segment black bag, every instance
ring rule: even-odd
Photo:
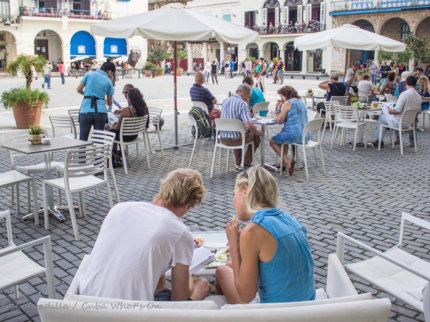
[[[189,114],[190,115],[196,120],[198,130],[197,137],[198,139],[209,138],[209,141],[211,141],[213,135],[212,122],[209,117],[209,116],[202,108],[194,106],[190,111]],[[195,130],[193,126],[191,132],[194,139],[196,135]]]
[[[123,163],[122,159],[120,155],[116,153],[112,153],[112,167],[115,168],[119,168],[123,167]]]

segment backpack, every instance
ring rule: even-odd
[[[189,115],[191,115],[196,121],[198,130],[197,137],[198,139],[209,138],[209,141],[211,141],[213,135],[212,122],[209,117],[209,116],[202,108],[195,106],[190,110]],[[192,127],[191,133],[194,139],[196,134],[195,129],[196,128]]]

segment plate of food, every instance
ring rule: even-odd
[[[226,243],[208,240],[205,240],[203,237],[199,236],[194,239],[194,247],[203,247],[201,246],[211,249],[225,249],[229,246]]]
[[[226,264],[226,262],[214,261],[212,262],[211,262],[204,267],[207,268],[217,268],[223,266],[227,265]]]

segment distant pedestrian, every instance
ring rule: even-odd
[[[225,64],[224,59],[221,64],[221,75],[224,75],[225,71]]]
[[[46,84],[48,89],[51,89],[51,65],[49,61],[43,68],[44,76],[44,82],[42,84],[42,88],[45,88],[45,84]]]
[[[217,68],[216,61],[213,61],[213,64],[211,66],[211,73],[212,83],[214,84],[216,80],[217,85],[218,85],[217,72]]]
[[[212,64],[210,63],[209,59],[208,59],[205,65],[205,69],[204,73],[205,75],[205,83],[208,84],[209,82],[209,78],[211,74],[211,68]]]
[[[61,60],[58,65],[59,72],[61,77],[62,85],[66,84],[65,83],[65,66],[63,62]]]

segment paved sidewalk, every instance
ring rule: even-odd
[[[323,149],[328,175],[323,175],[322,168],[316,168],[312,153],[308,154],[310,181],[306,181],[305,169],[294,172],[294,177],[273,173],[278,183],[282,207],[298,218],[306,226],[315,264],[316,287],[325,287],[328,255],[336,252],[336,232],[342,231],[380,250],[385,250],[398,242],[400,221],[402,210],[430,221],[430,209],[428,200],[429,180],[430,127],[424,132],[418,132],[418,153],[414,153],[412,148],[405,146],[405,155],[401,157],[398,145],[393,149],[386,147],[380,152],[371,148],[360,148],[354,153],[349,146],[339,146],[340,137],[331,150],[331,132],[327,132]],[[15,214],[15,206],[11,204],[10,190],[2,189],[0,193],[0,210],[11,209],[14,239],[17,245],[47,235],[52,237],[57,298],[63,298],[84,255],[90,253],[104,218],[109,210],[105,190],[99,189],[100,200],[96,200],[92,191],[86,192],[87,218],[77,217],[81,241],[75,241],[68,211],[63,212],[67,219],[63,224],[50,217],[51,230],[47,231],[43,228],[43,217],[39,228],[31,221],[23,221]],[[235,214],[232,194],[236,174],[232,171],[225,173],[226,155],[224,150],[221,170],[216,167],[213,180],[209,178],[213,149],[212,143],[200,143],[192,167],[202,173],[208,193],[202,207],[192,210],[183,220],[193,231],[212,230],[223,230],[227,222]],[[137,163],[135,149],[130,148],[131,162],[128,176],[124,175],[123,169],[114,170],[122,201],[138,200],[150,201],[158,191],[160,181],[168,172],[180,167],[188,167],[190,153],[181,151],[168,151],[163,159],[159,153],[150,155],[151,169],[147,168],[144,151],[141,151],[141,161]],[[21,298],[15,301],[12,288],[0,294],[0,321],[39,321],[37,310],[29,307],[47,294],[44,278],[37,277],[20,286]],[[407,225],[405,237],[406,249],[416,255],[430,261],[430,234]],[[402,303],[395,302],[389,321],[424,321],[424,317]],[[379,298],[388,296],[357,277],[351,277],[358,292],[369,292]],[[179,119],[181,145],[190,142],[190,129],[186,113],[182,112]],[[165,116],[166,124],[161,135],[164,143],[174,143],[172,115]],[[347,262],[356,261],[368,256],[368,252],[348,246],[345,258]],[[27,252],[28,256],[43,265],[43,251],[41,246]],[[0,152],[0,173],[10,169],[10,160],[7,152]],[[0,141],[16,140],[22,131],[4,131],[0,136]],[[42,162],[42,157],[37,155],[20,160],[24,165]],[[0,247],[6,246],[6,229],[0,224]],[[37,175],[39,204],[42,204],[41,182],[43,175]],[[275,163],[275,154],[267,148],[266,162]],[[64,153],[55,153],[54,160],[61,161],[64,157]],[[280,130],[279,126],[270,127],[271,136]],[[154,147],[159,144],[155,134],[151,139]],[[256,154],[258,164],[260,157],[259,149]],[[25,206],[25,193],[21,198]],[[77,195],[73,201],[78,204]],[[300,151],[301,167],[303,159]]]

